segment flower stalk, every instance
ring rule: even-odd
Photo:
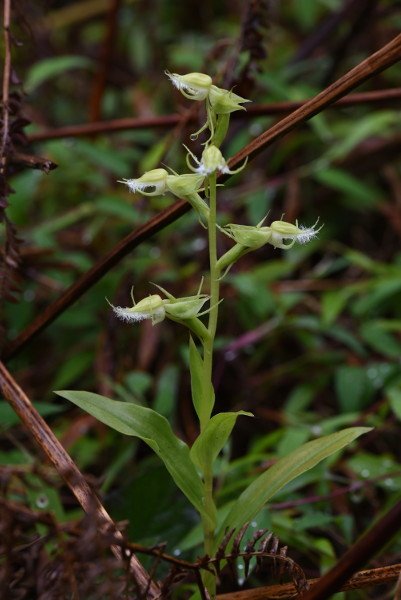
[[[222,415],[212,416],[214,405],[214,392],[212,383],[214,346],[217,329],[220,298],[220,281],[232,265],[246,253],[268,244],[281,249],[290,249],[296,242],[304,243],[315,237],[319,230],[315,226],[307,228],[282,221],[275,221],[268,226],[263,225],[264,220],[255,227],[229,224],[222,228],[217,225],[217,177],[218,173],[233,174],[242,170],[246,163],[239,169],[231,172],[220,149],[228,129],[230,114],[236,110],[244,110],[242,104],[249,101],[232,92],[216,87],[209,76],[199,73],[184,75],[166,72],[173,85],[188,99],[205,102],[207,120],[200,130],[191,136],[194,140],[203,130],[209,129],[209,135],[200,159],[187,147],[187,165],[191,172],[179,175],[170,169],[171,173],[164,169],[155,169],[146,173],[137,179],[122,180],[132,192],[153,196],[168,193],[185,198],[195,210],[202,225],[207,228],[209,256],[209,294],[202,294],[200,288],[194,296],[176,298],[166,290],[157,285],[165,298],[156,293],[136,303],[132,296],[133,304],[132,308],[112,307],[117,315],[127,321],[138,321],[148,318],[156,325],[166,317],[187,327],[196,339],[200,350],[191,339],[190,350],[192,400],[199,419],[200,436],[195,443],[194,465],[200,471],[203,490],[203,510],[201,514],[205,554],[212,556],[216,549],[216,518],[217,512],[213,490],[213,475],[214,461],[218,453],[209,452],[206,445],[198,455],[203,439],[208,439],[214,418]],[[217,250],[217,236],[222,231],[234,241],[233,247],[219,258]],[[203,583],[211,599],[216,597],[216,581],[212,573],[204,572]],[[199,318],[208,313],[207,325]],[[209,306],[205,311],[204,306],[208,301]],[[200,195],[203,190],[205,198]]]

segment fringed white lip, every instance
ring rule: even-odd
[[[151,312],[136,311],[134,307],[129,308],[127,307],[113,306],[113,310],[117,317],[128,323],[138,322],[142,321],[146,319],[151,319],[154,323],[159,322],[164,319],[165,315],[165,310],[163,306]]]
[[[317,236],[318,231],[313,228],[315,227],[308,228],[301,225],[300,228],[302,232],[296,236],[297,242],[301,244],[303,244],[307,243],[313,239]]]
[[[206,176],[212,174],[214,171],[214,169],[208,169],[201,163],[199,166],[194,169],[195,172],[201,175]],[[230,170],[228,168],[227,164],[221,164],[219,165],[218,165],[216,170],[217,170],[224,174],[230,174]]]
[[[139,192],[146,192],[146,190],[151,190],[153,194],[164,194],[165,188],[165,183],[163,182],[158,183],[156,182],[146,183],[142,182],[138,179],[126,179],[120,181],[128,187],[130,192],[134,193]]]

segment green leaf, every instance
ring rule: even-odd
[[[317,464],[321,461],[350,443],[359,436],[369,431],[372,428],[357,427],[348,428],[330,435],[308,442],[278,461],[249,485],[242,493],[234,504],[219,530],[216,539],[216,544],[220,542],[227,528],[238,528],[244,523],[253,519],[270,499],[285,485]]]
[[[204,363],[191,336],[190,338],[189,351],[189,359],[191,379],[192,398],[195,410],[201,424],[206,422],[209,420],[214,404],[214,391],[210,381],[205,381],[204,374]]]
[[[130,222],[136,222],[138,219],[138,210],[125,200],[116,195],[111,194],[109,195],[105,195],[97,199],[94,205],[95,209],[105,214],[120,217],[120,218]]]
[[[400,387],[395,386],[391,387],[387,390],[387,394],[389,399],[390,406],[397,418],[401,420],[401,391]]]
[[[369,396],[369,388],[367,375],[365,367],[346,365],[341,365],[336,369],[335,378],[335,386],[341,412],[356,412],[363,409]]]
[[[322,169],[314,173],[314,177],[321,183],[339,191],[343,192],[345,196],[353,198],[354,203],[353,208],[357,210],[358,206],[360,210],[372,207],[376,203],[378,196],[378,192],[371,186],[361,182],[361,180],[338,168],[328,168]],[[354,200],[359,200],[357,205]]]
[[[386,133],[390,133],[392,129],[399,119],[395,111],[377,111],[357,119],[350,128],[348,122],[343,122],[343,130],[339,132],[342,136],[339,140],[332,143],[325,154],[325,158],[332,162],[344,157],[348,154],[359,144],[367,138],[375,136],[383,137]]]
[[[32,92],[36,88],[48,79],[53,78],[67,70],[81,68],[92,68],[92,60],[84,56],[70,55],[64,55],[45,59],[35,64],[31,69],[25,82],[24,86],[28,93]]]
[[[400,356],[401,352],[401,346],[397,339],[392,334],[387,331],[387,324],[385,321],[375,320],[363,323],[360,329],[360,334],[364,341],[374,350],[387,357],[396,358]]]
[[[388,279],[379,279],[372,282],[372,285],[367,288],[367,293],[363,294],[360,299],[355,301],[352,305],[352,311],[354,315],[362,317],[366,315],[370,317],[370,312],[373,311],[383,310],[383,307],[386,302],[398,302],[399,304],[401,289],[401,278],[392,276]]]
[[[167,419],[150,409],[131,403],[116,401],[94,393],[83,391],[72,391],[62,390],[55,393],[72,402],[89,413],[102,422],[108,425],[121,433],[139,438],[148,444],[164,463],[167,469],[177,485],[187,497],[199,513],[207,517],[203,505],[203,490],[201,480],[189,456],[189,448],[185,443],[175,436]]]
[[[169,134],[158,141],[154,143],[146,153],[142,157],[140,163],[138,167],[139,172],[145,172],[154,169],[159,165],[166,153],[166,149],[171,143],[171,134]]]
[[[378,478],[376,484],[390,491],[394,491],[399,490],[401,483],[401,477],[396,475],[399,473],[399,464],[390,453],[383,453],[376,455],[366,452],[358,452],[347,461],[347,466],[351,469],[360,477],[364,479],[374,479]],[[386,473],[389,477],[382,478]]]
[[[153,409],[158,413],[168,418],[173,414],[176,397],[177,399],[179,380],[179,371],[176,365],[170,365],[165,368],[160,375],[158,380],[156,392],[153,403]]]
[[[202,472],[208,469],[217,457],[220,452],[227,441],[235,424],[238,415],[253,416],[250,412],[240,411],[237,412],[219,413],[213,417],[195,441],[190,452],[190,456],[194,464],[200,468]]]
[[[343,289],[330,291],[323,294],[321,304],[321,315],[323,324],[327,326],[332,324],[332,323],[339,315],[354,292],[351,288],[341,288]]]
[[[12,407],[5,401],[0,401],[0,412],[1,416],[0,431],[7,428],[11,427],[20,423],[20,419]],[[45,417],[62,412],[64,409],[64,407],[47,402],[35,402],[35,407],[41,416]]]
[[[74,148],[77,157],[86,159],[98,169],[102,168],[103,169],[118,176],[122,173],[127,172],[130,167],[128,158],[126,156],[116,152],[114,147],[105,146],[103,145],[90,143],[82,139],[77,139]]]

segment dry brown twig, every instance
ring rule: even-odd
[[[88,484],[85,478],[42,417],[38,413],[26,395],[13,378],[1,361],[0,363],[0,391],[10,404],[30,433],[42,449],[59,474],[64,480],[86,513],[96,512],[105,529],[111,529],[115,534],[117,538],[122,540],[122,535],[107,512],[94,491]],[[158,597],[158,588],[154,582],[149,582],[149,576],[141,564],[135,556],[130,557],[130,566],[140,589],[149,591],[149,598]],[[112,545],[112,550],[119,559],[121,556],[121,547]]]
[[[7,160],[5,149],[6,150],[9,128],[9,109],[8,105],[9,101],[11,70],[11,50],[10,27],[11,5],[10,0],[5,0],[4,3],[3,17],[4,45],[4,66],[2,88],[2,130],[0,146],[1,173],[4,174]]]
[[[189,123],[197,122],[198,118],[196,111],[189,110],[185,113],[142,118],[130,117],[59,127],[36,132],[27,137],[30,142],[44,141],[54,139],[71,137],[92,136],[100,134],[137,129],[159,128],[164,129],[181,124],[185,115]],[[344,108],[358,105],[375,104],[387,104],[392,101],[401,100],[401,88],[395,88],[350,94],[337,100],[330,108]],[[283,101],[273,103],[248,106],[246,112],[233,113],[232,118],[245,120],[257,116],[288,115],[304,105],[306,101]]]
[[[384,567],[361,571],[354,574],[338,591],[344,591],[354,589],[359,589],[364,587],[382,585],[397,580],[401,572],[401,564],[397,564]],[[253,589],[218,595],[216,600],[269,600],[267,599],[282,600],[297,597],[297,591],[293,583],[287,583],[280,585],[275,585]],[[311,588],[321,580],[319,579],[308,579],[307,584]]]

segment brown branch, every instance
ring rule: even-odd
[[[304,596],[302,600],[325,600],[333,594],[340,590],[342,585],[373,556],[386,545],[401,528],[401,501],[399,501],[362,536],[339,560],[334,567],[323,576]]]
[[[38,156],[23,153],[19,152],[13,152],[10,157],[14,163],[21,163],[28,167],[33,169],[37,169],[41,170],[47,174],[52,170],[58,167],[58,165],[49,159]]]
[[[6,149],[9,133],[9,95],[10,87],[11,65],[11,48],[10,25],[10,15],[11,13],[10,0],[4,0],[3,22],[4,38],[4,67],[2,89],[2,124],[3,128],[0,145],[0,169],[1,173],[5,172],[7,160],[6,153]]]
[[[233,157],[229,162],[229,167],[234,168],[242,164],[246,157],[252,158],[268,146],[300,124],[306,121],[343,96],[366,80],[372,77],[401,59],[401,33],[385,46],[362,62],[326,89],[256,138]],[[11,357],[29,341],[47,326],[135,247],[155,233],[161,230],[188,211],[191,206],[181,199],[154,217],[144,225],[127,236],[98,263],[87,272],[60,297],[55,301],[20,334],[6,348],[3,355],[5,360]]]
[[[143,129],[159,127],[164,128],[169,128],[178,124],[182,118],[182,115],[176,114],[159,117],[139,118],[124,118],[107,121],[103,121],[78,125],[74,125],[51,129],[32,134],[28,137],[28,141],[32,142],[44,140],[91,135],[92,136],[98,134],[116,131],[122,131],[130,129]]]
[[[344,591],[354,589],[358,589],[369,586],[380,585],[397,580],[401,572],[401,564],[390,565],[390,566],[367,570],[358,572],[341,587],[338,591]],[[281,599],[294,598],[298,597],[296,588],[293,583],[286,583],[288,584],[276,585],[218,595],[216,600],[256,600]],[[311,579],[306,582],[313,589],[322,579]],[[327,599],[332,595],[325,595],[324,598]],[[304,600],[309,596],[302,596],[302,600]]]
[[[112,529],[118,539],[122,539],[122,535],[105,509],[96,494],[89,485],[85,478],[47,424],[39,414],[26,395],[13,378],[4,365],[0,361],[0,393],[5,397],[33,437],[45,453],[59,474],[64,480],[86,513],[96,511],[105,529]],[[132,555],[130,565],[138,584],[143,591],[149,587],[149,577],[145,570],[136,557]],[[152,582],[150,588],[150,597],[158,596],[157,586]],[[121,558],[121,549],[117,546],[113,546],[112,550],[117,557]]]
[[[364,60],[355,67],[313,98],[309,100],[291,114],[281,120],[256,138],[235,155],[229,163],[230,167],[240,165],[247,157],[252,158],[269,145],[298,126],[314,116],[356,87],[401,59],[401,33],[379,50]]]
[[[95,75],[90,97],[89,110],[89,118],[91,122],[97,121],[101,116],[101,111],[102,101],[106,85],[107,75],[110,68],[113,52],[116,45],[117,19],[118,13],[120,8],[121,0],[112,0],[108,10],[106,35],[101,47],[98,65],[98,69]]]
[[[164,116],[144,118],[125,118],[74,125],[39,131],[28,136],[28,141],[32,142],[69,137],[91,136],[104,133],[110,133],[132,129],[169,128],[180,123],[183,117],[182,113]],[[343,108],[358,105],[385,103],[401,99],[401,88],[397,88],[350,94],[334,102],[330,108]],[[233,119],[242,119],[257,116],[286,115],[305,105],[306,101],[283,101],[273,103],[248,106],[246,112],[242,111],[232,114]],[[188,117],[188,121],[195,122],[198,118],[195,113]]]

